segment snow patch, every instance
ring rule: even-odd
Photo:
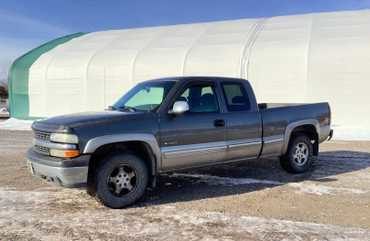
[[[357,189],[347,188],[324,186],[326,185],[320,185],[308,182],[293,183],[289,183],[270,180],[265,180],[249,178],[235,178],[214,176],[210,175],[173,173],[171,176],[181,178],[192,178],[197,179],[196,182],[200,183],[204,183],[208,185],[234,186],[241,185],[249,185],[253,184],[279,186],[283,185],[287,185],[294,188],[299,189],[299,192],[310,194],[319,195],[334,195],[338,193],[364,194],[368,191]]]
[[[291,187],[297,188],[301,192],[310,194],[321,195],[325,194],[328,195],[333,195],[337,193],[343,193],[360,194],[364,194],[368,192],[363,190],[358,189],[348,188],[333,187],[327,186],[314,184],[304,183],[306,182],[302,182],[300,183],[289,183],[288,185]]]
[[[30,191],[23,192],[17,191],[13,189],[3,188],[5,189],[0,189],[0,207],[2,207],[1,211],[5,211],[6,210],[10,212],[18,207],[15,206],[24,205],[30,205],[39,206],[49,202],[50,200],[48,193],[44,192]]]
[[[31,130],[31,126],[33,122],[32,120],[22,120],[14,118],[11,118],[0,123],[0,129],[11,130]]]

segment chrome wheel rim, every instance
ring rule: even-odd
[[[297,143],[294,149],[293,157],[293,161],[299,166],[302,166],[306,164],[309,158],[309,148],[307,144],[303,142],[299,142],[301,143]]]
[[[110,192],[114,195],[120,197],[126,195],[134,190],[136,186],[136,174],[133,168],[129,167],[131,166],[123,165],[125,166],[120,166],[114,169],[113,170],[109,176],[107,182]]]

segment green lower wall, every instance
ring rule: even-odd
[[[85,33],[77,33],[69,35],[50,41],[32,50],[15,60],[12,65],[10,69],[8,78],[9,90],[9,96],[10,116],[15,118],[22,119],[35,119],[38,117],[33,117],[29,115],[29,70],[33,63],[43,54],[51,50],[57,46],[66,42],[74,38],[82,36]]]

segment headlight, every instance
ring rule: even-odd
[[[76,157],[80,155],[79,150],[64,150],[54,149],[50,149],[49,152],[51,156],[65,158],[71,158]]]
[[[72,134],[58,133],[53,133],[50,135],[50,139],[52,142],[69,143],[78,144],[78,138],[77,136]]]

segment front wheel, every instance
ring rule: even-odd
[[[148,182],[148,171],[144,161],[134,155],[122,154],[118,154],[107,157],[104,161],[102,165],[98,168],[96,176],[97,183],[96,194],[98,199],[105,205],[112,208],[122,208],[136,202],[145,192]]]
[[[310,139],[305,134],[301,134],[296,136],[291,140],[289,144],[287,153],[279,159],[283,168],[287,171],[291,173],[302,173],[307,171],[311,168],[313,160],[313,144]]]

